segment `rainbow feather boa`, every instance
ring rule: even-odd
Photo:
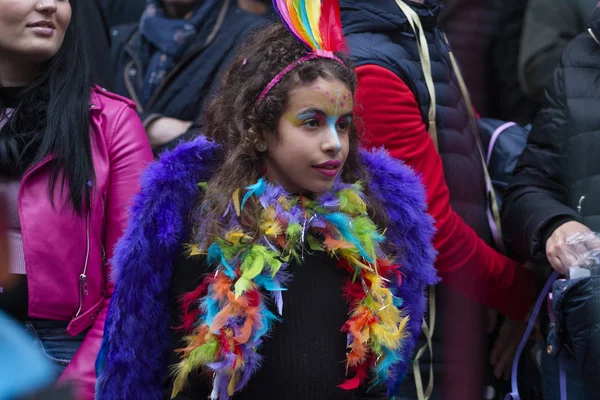
[[[254,185],[247,187],[244,197],[239,189],[233,195],[225,215],[227,229],[225,235],[209,245],[203,243],[190,245],[190,255],[206,255],[209,265],[215,266],[215,273],[208,275],[197,289],[183,297],[182,306],[184,314],[182,327],[188,334],[180,363],[175,366],[173,397],[182,390],[191,372],[199,368],[213,372],[212,400],[227,399],[243,388],[260,366],[261,358],[258,349],[264,337],[283,314],[282,292],[290,278],[285,268],[291,259],[302,260],[302,251],[325,251],[338,260],[339,266],[347,270],[350,278],[343,292],[349,305],[349,318],[342,328],[348,338],[347,371],[354,376],[339,386],[347,390],[355,389],[366,380],[370,368],[376,378],[370,383],[375,385],[385,381],[389,370],[394,364],[403,362],[400,352],[406,332],[408,318],[402,310],[402,299],[395,297],[388,286],[388,282],[400,283],[402,278],[399,267],[386,258],[381,246],[385,239],[368,215],[360,183],[352,185],[337,183],[332,190],[315,199],[288,195],[281,187],[271,186],[261,179]],[[260,231],[258,237],[252,237],[241,225],[245,203],[254,196],[260,204]],[[271,303],[277,311],[279,317],[269,308]]]

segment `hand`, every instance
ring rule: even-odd
[[[150,144],[153,148],[161,146],[180,136],[188,130],[193,123],[190,121],[185,121],[174,118],[165,117],[161,117],[152,122],[147,128],[147,132]]]
[[[576,262],[578,257],[582,256],[594,248],[600,248],[600,240],[595,237],[591,237],[589,241],[578,241],[574,243],[567,243],[567,240],[574,235],[581,233],[593,235],[593,232],[587,226],[575,221],[570,221],[559,226],[552,234],[546,242],[546,252],[547,258],[554,270],[564,275],[568,272],[568,268]]]
[[[489,362],[494,366],[494,376],[498,379],[509,380],[511,373],[513,360],[517,349],[527,327],[527,319],[523,321],[515,321],[505,318],[490,354]]]

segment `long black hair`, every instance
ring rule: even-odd
[[[0,175],[7,177],[19,177],[29,168],[37,164],[49,155],[52,155],[53,171],[51,175],[49,195],[52,200],[58,182],[61,192],[67,187],[70,192],[66,203],[70,202],[77,213],[81,214],[85,202],[89,201],[90,191],[88,183],[94,181],[94,174],[89,133],[90,70],[83,40],[84,34],[81,28],[81,16],[77,2],[86,0],[71,0],[72,16],[61,47],[57,54],[47,63],[40,77],[23,89],[19,96],[20,100],[4,127],[0,136]],[[6,108],[0,102],[0,110]]]

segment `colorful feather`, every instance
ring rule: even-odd
[[[352,391],[366,380],[368,370],[372,369],[378,379],[387,378],[391,367],[401,361],[402,344],[407,332],[408,318],[400,308],[402,301],[386,285],[392,279],[397,283],[401,282],[399,267],[384,257],[381,244],[385,239],[368,215],[363,193],[359,184],[351,185],[336,184],[331,192],[314,199],[288,195],[262,180],[246,188],[247,192],[240,204],[240,193],[233,194],[232,203],[240,215],[230,215],[228,220],[222,221],[227,230],[206,249],[198,244],[192,244],[200,251],[206,251],[208,263],[216,268],[216,273],[207,276],[201,286],[184,298],[184,320],[188,329],[193,320],[192,335],[187,338],[187,347],[182,350],[183,358],[176,368],[174,395],[183,388],[190,372],[196,368],[209,369],[214,373],[212,399],[225,400],[244,387],[254,372],[259,368],[262,358],[256,351],[278,318],[270,309],[266,297],[271,297],[279,315],[283,312],[283,291],[291,276],[286,270],[285,260],[294,257],[298,259],[305,249],[328,252],[350,276],[342,292],[349,305],[349,318],[342,328],[348,339],[347,370],[352,376],[339,387]],[[253,196],[263,208],[260,212],[259,232],[247,233],[238,221],[243,220],[244,204]],[[299,11],[305,6],[305,18],[313,18],[311,9],[302,1],[293,0]]]
[[[240,198],[241,189],[239,188],[235,190],[232,196],[232,200],[235,211],[237,216],[239,217],[241,213]]]
[[[319,22],[321,14],[320,5],[318,1],[311,1],[309,0],[304,2],[305,4],[308,22],[312,33],[314,36],[316,44],[317,42],[318,49],[323,49],[323,41],[321,33],[319,27]]]
[[[273,5],[274,9],[290,32],[313,53],[320,50],[334,52],[346,50],[342,29],[339,6],[339,0],[273,0]]]
[[[177,364],[172,368],[172,373],[175,378],[173,382],[173,386],[171,395],[171,399],[174,399],[184,388],[187,383],[189,374],[190,373],[189,368],[189,359],[183,359]]]
[[[194,291],[184,295],[180,298],[181,306],[184,315],[181,326],[177,328],[185,332],[190,332],[192,329],[197,317],[200,312],[200,307],[191,308],[194,303],[199,303],[201,298],[206,294],[208,285],[212,283],[212,279],[205,279]]]
[[[345,51],[346,47],[343,32],[340,15],[340,8],[338,0],[322,0],[321,9],[321,17],[319,23],[319,29],[323,36],[323,49],[336,52]]]
[[[256,184],[251,185],[245,188],[247,192],[244,196],[241,203],[242,210],[246,202],[251,196],[255,195],[257,197],[261,197],[264,192],[266,188],[266,182],[264,178],[260,178],[257,182]]]

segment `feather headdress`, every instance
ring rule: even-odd
[[[257,100],[257,104],[261,102],[271,89],[289,72],[302,63],[317,58],[330,58],[342,64],[344,62],[334,55],[335,52],[346,51],[340,16],[339,0],[273,0],[274,9],[291,34],[308,49],[308,54],[286,67],[275,77],[271,81],[260,94]]]
[[[340,16],[340,9],[338,0],[273,0],[274,9],[277,13],[290,32],[311,51],[316,53],[319,50],[332,52],[336,52],[345,50],[345,45]]]

